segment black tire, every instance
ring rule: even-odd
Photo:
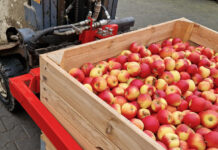
[[[9,56],[5,57],[0,57],[0,99],[8,110],[8,111],[13,112],[15,112],[19,110],[20,109],[20,105],[19,104],[13,97],[10,92],[9,85],[9,81],[7,80],[11,77],[14,77],[19,75],[24,74],[24,66],[20,60],[19,57],[15,56]]]

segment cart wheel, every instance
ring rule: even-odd
[[[16,112],[20,107],[19,103],[14,99],[10,92],[8,79],[11,77],[17,76],[23,74],[24,72],[24,66],[21,62],[18,57],[12,56],[8,56],[6,57],[0,57],[0,99],[6,107],[10,112]]]

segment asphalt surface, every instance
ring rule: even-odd
[[[214,1],[206,0],[119,0],[119,4],[117,12],[117,15],[119,18],[131,16],[135,17],[136,21],[134,29],[140,28],[144,27],[148,25],[155,24],[166,21],[182,17],[185,17],[191,20],[199,23],[217,31],[218,31],[218,3]],[[11,114],[4,108],[2,103],[0,101],[0,150],[40,150],[40,130],[24,110],[16,114]]]

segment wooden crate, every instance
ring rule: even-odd
[[[148,150],[159,149],[163,149],[159,145],[131,123],[107,104],[87,89],[75,79],[68,74],[68,71],[73,67],[78,67],[87,62],[95,63],[117,55],[123,50],[128,48],[133,41],[147,45],[154,42],[158,42],[171,37],[179,37],[185,41],[189,41],[196,44],[206,46],[218,50],[218,34],[217,32],[200,25],[184,18],[179,19],[151,26],[135,31],[116,36],[102,40],[86,44],[68,48],[45,54],[40,56],[41,82],[41,100],[45,105],[84,149],[95,149],[114,150],[118,149],[127,150],[140,150],[144,149]]]

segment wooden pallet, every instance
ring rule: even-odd
[[[45,54],[40,56],[41,92],[41,100],[43,103],[66,129],[77,141],[84,149],[95,149],[114,150],[118,149],[127,150],[145,150],[164,149],[131,123],[126,118],[119,114],[97,96],[86,88],[67,73],[73,67],[78,67],[87,62],[95,63],[117,55],[123,50],[128,48],[131,43],[135,41],[147,45],[154,42],[158,42],[171,37],[179,37],[185,41],[189,41],[196,44],[206,46],[218,50],[218,34],[217,32],[200,25],[184,18],[179,19],[151,26],[138,30],[102,40],[73,47],[66,48],[61,50]]]

